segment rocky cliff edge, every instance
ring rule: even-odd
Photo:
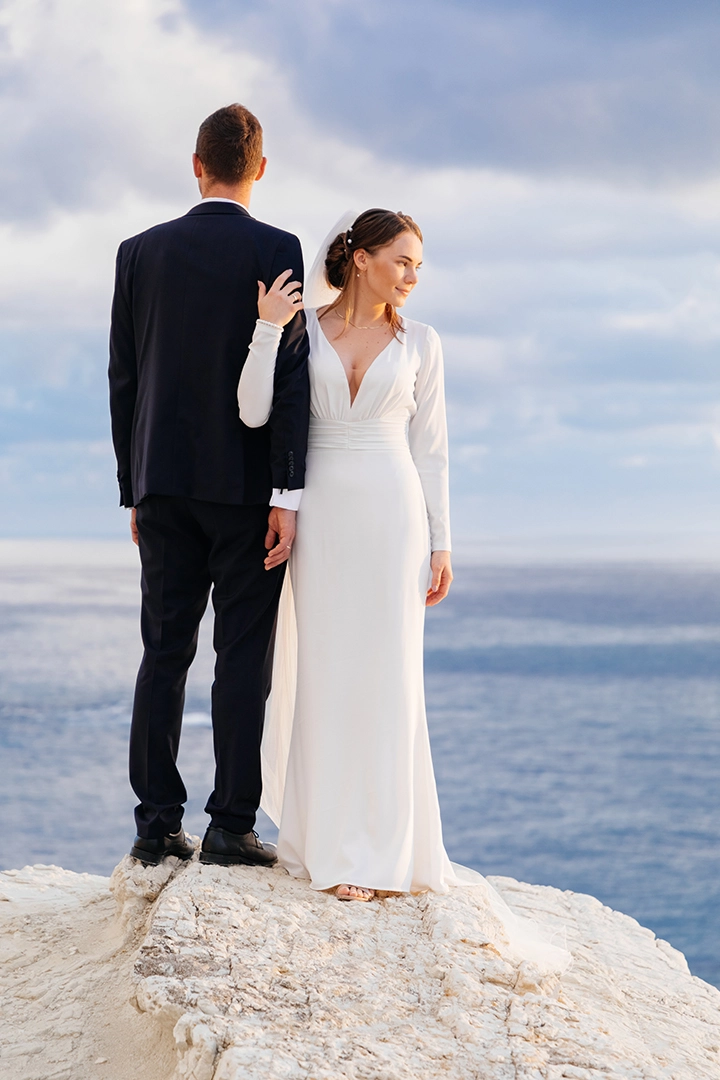
[[[4,1080],[460,1080],[717,1080],[720,1076],[720,992],[690,974],[683,956],[630,918],[609,909],[591,897],[499,878],[489,879],[514,911],[533,919],[574,954],[572,966],[560,976],[544,976],[530,963],[514,960],[482,888],[468,885],[447,895],[391,896],[369,904],[342,904],[277,870],[213,867],[171,859],[158,868],[144,868],[126,856],[109,879],[44,866],[0,873],[0,1072]]]

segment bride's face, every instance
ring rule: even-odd
[[[418,271],[422,262],[422,244],[418,237],[412,232],[401,233],[392,243],[381,248],[371,255],[362,249],[355,253],[355,261],[360,273],[359,285],[369,294],[368,298],[373,302],[389,304],[398,308],[403,306],[418,281]]]

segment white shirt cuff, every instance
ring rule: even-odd
[[[303,489],[299,489],[287,490],[273,489],[269,505],[289,510],[297,511],[300,505]]]

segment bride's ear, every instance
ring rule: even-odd
[[[356,268],[361,272],[367,271],[368,259],[368,254],[364,249],[361,249],[353,251],[353,258]]]

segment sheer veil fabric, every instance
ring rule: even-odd
[[[297,632],[291,576],[290,572],[286,576],[279,607],[272,679],[272,690],[267,705],[262,747],[263,788],[262,807],[276,826],[280,824],[294,709],[297,672]],[[334,301],[339,293],[328,284],[325,274],[325,264],[329,247],[338,234],[350,228],[357,216],[355,211],[347,210],[338,219],[322,242],[304,283],[303,300],[306,309],[318,309]]]
[[[297,672],[297,632],[291,576],[289,572],[285,578],[278,614],[271,694],[267,704],[262,747],[263,785],[262,808],[276,825],[280,824],[294,709]],[[305,308],[317,310],[333,302],[338,297],[338,291],[330,286],[325,275],[325,264],[329,248],[336,236],[350,228],[358,215],[354,210],[347,210],[339,217],[322,242],[304,283],[303,298]]]
[[[531,962],[543,973],[559,973],[570,965],[570,954],[548,941],[533,923],[514,914],[494,888],[477,872],[452,864],[445,853],[426,722],[422,666],[422,640],[431,548],[448,549],[446,428],[440,339],[432,328],[402,318],[405,333],[389,344],[370,366],[352,403],[343,365],[313,311],[309,310],[311,414],[306,488],[299,512],[297,536],[279,607],[272,682],[262,743],[263,809],[279,827],[278,855],[292,876],[309,878],[314,889],[327,889],[343,882],[389,891],[446,893],[455,887],[476,888],[489,912],[501,922],[509,958]],[[333,226],[313,265],[305,287],[306,309],[330,302],[337,294],[324,280],[324,263],[329,245],[357,216],[348,212]]]
[[[304,306],[308,309],[319,309],[333,302],[339,295],[338,291],[328,284],[325,274],[325,264],[329,248],[337,235],[349,229],[359,215],[355,211],[350,210],[343,213],[334,225],[322,243],[304,284],[303,295]]]

